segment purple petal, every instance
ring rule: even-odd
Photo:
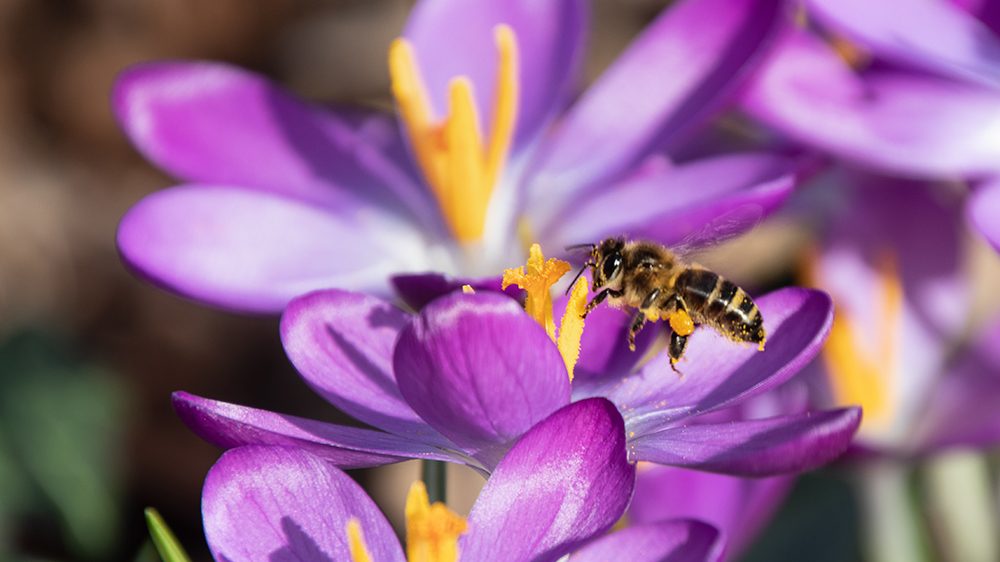
[[[475,294],[454,293],[434,301],[420,312],[401,332],[393,355],[393,365],[402,395],[423,420],[481,461],[488,469],[494,466],[514,441],[530,428],[570,401],[570,384],[563,359],[543,328],[523,311],[518,303],[505,296],[486,292]]]
[[[578,384],[593,384],[598,381],[617,378],[630,372],[654,342],[660,331],[660,324],[648,325],[637,334],[635,342],[636,351],[630,351],[627,341],[627,335],[631,322],[631,316],[623,310],[605,306],[599,306],[589,313],[586,319],[580,346],[580,354],[574,370],[574,381]],[[560,326],[569,298],[564,296],[554,301],[553,312],[557,327]]]
[[[916,421],[913,446],[917,452],[926,453],[947,447],[966,446],[981,448],[992,447],[1000,442],[1000,340],[1000,323],[995,323],[973,347],[960,355],[956,365],[949,369],[934,388]]]
[[[491,121],[498,55],[494,35],[495,26],[502,23],[510,26],[516,34],[520,55],[520,89],[516,145],[521,145],[534,138],[553,115],[575,91],[576,80],[582,60],[587,16],[586,5],[578,0],[558,0],[547,2],[535,2],[528,0],[479,0],[472,2],[461,0],[425,0],[415,4],[403,35],[412,42],[434,108],[441,117],[448,106],[448,83],[456,76],[468,76],[472,82],[481,120],[487,126]]]
[[[688,425],[640,435],[629,442],[629,456],[631,461],[644,461],[734,475],[755,477],[770,476],[813,469],[834,460],[846,450],[861,422],[861,407],[838,409],[764,419],[716,424],[702,424]]]
[[[227,451],[212,468],[206,479],[202,497],[202,511],[206,537],[214,558],[231,562],[287,561],[320,562],[351,559],[347,529],[348,521],[358,519],[364,540],[374,560],[406,562],[402,550],[389,523],[362,489],[344,473],[317,457],[295,448],[252,446]]]
[[[979,81],[986,85],[1000,86],[1000,41],[988,27],[968,13],[950,2],[941,0],[881,0],[877,2],[862,0],[806,0],[809,14],[827,27],[873,51],[877,56],[919,66],[955,77]]]
[[[455,462],[459,457],[447,454],[440,449],[406,438],[371,430],[341,426],[198,397],[182,392],[175,392],[171,399],[174,409],[185,424],[202,439],[222,449],[229,449],[249,445],[272,445],[293,447],[307,451],[343,469],[361,468],[395,463],[414,458],[423,458]]]
[[[502,289],[502,277],[482,278],[477,279],[467,278],[457,278],[435,273],[396,275],[391,277],[390,281],[398,296],[412,309],[418,311],[433,300],[446,294],[462,290],[465,285],[469,285],[475,291],[483,291],[502,292],[519,301],[523,299],[524,291],[513,285],[509,286],[506,290]]]
[[[584,190],[611,180],[637,164],[653,151],[676,143],[728,99],[735,86],[750,70],[758,57],[761,44],[772,35],[781,19],[781,2],[773,0],[687,0],[675,4],[652,23],[571,109],[552,138],[531,189],[538,199],[550,202],[542,212],[545,224],[561,202],[575,201]]]
[[[969,218],[979,231],[996,250],[1000,252],[1000,181],[993,179],[983,185],[979,186],[973,194],[968,203],[967,211]]]
[[[756,118],[800,141],[863,164],[906,175],[931,176],[977,175],[997,170],[1000,165],[1000,146],[993,137],[1000,124],[1000,93],[992,89],[911,73],[871,71],[861,79],[824,43],[800,30],[789,34],[746,91],[743,100],[744,108]]]
[[[606,396],[618,405],[624,416],[629,433],[639,435],[657,430],[682,419],[736,405],[779,385],[794,375],[818,353],[832,325],[833,305],[828,295],[820,291],[797,288],[786,288],[754,300],[761,311],[768,335],[764,352],[754,347],[736,344],[704,326],[689,338],[687,350],[677,366],[684,376],[673,373],[667,353],[661,353],[634,375],[602,386],[586,389],[585,394]]]
[[[598,539],[570,556],[568,562],[605,562],[611,560],[627,560],[631,562],[718,562],[724,559],[726,544],[724,534],[710,524],[693,520],[673,520],[632,526]]]
[[[331,209],[365,200],[384,206],[398,206],[401,201],[426,224],[440,223],[439,215],[428,194],[414,179],[399,136],[398,128],[390,117],[358,109],[339,113],[308,106],[264,77],[230,65],[206,62],[163,62],[132,66],[117,77],[111,102],[122,129],[143,155],[173,176],[192,182],[230,184],[279,194]]]
[[[460,538],[459,546],[463,559],[480,561],[555,560],[576,548],[592,537],[608,531],[622,515],[631,496],[635,477],[635,468],[626,462],[623,422],[611,402],[601,399],[592,399],[574,403],[559,410],[523,436],[499,465],[483,489],[469,516],[469,533]]]
[[[765,478],[742,478],[668,466],[660,466],[643,463],[637,470],[636,489],[627,517],[632,524],[642,524],[677,518],[690,518],[704,521],[722,530],[729,541],[729,551],[735,560],[749,546],[775,513],[794,483],[796,477],[788,476]]]
[[[243,312],[279,313],[293,297],[319,288],[338,287],[389,294],[386,278],[394,272],[426,269],[425,250],[412,226],[371,208],[364,209],[346,208],[336,213],[286,197],[229,186],[187,185],[152,193],[130,209],[119,225],[116,239],[124,262],[142,277],[177,294],[212,305]]]
[[[550,246],[559,247],[599,240],[625,232],[636,238],[646,238],[670,245],[676,244],[686,237],[700,235],[708,241],[720,237],[731,237],[753,227],[766,215],[778,208],[791,193],[795,183],[791,162],[783,158],[767,154],[744,154],[711,158],[678,167],[668,167],[657,170],[645,170],[567,208],[564,216],[554,223],[554,231],[541,234]]]
[[[447,447],[451,444],[419,417],[401,395],[392,366],[393,349],[398,335],[409,319],[409,315],[386,302],[371,296],[335,290],[312,293],[294,300],[285,311],[281,323],[281,338],[287,355],[310,387],[333,405],[354,418],[389,432],[439,446]]]

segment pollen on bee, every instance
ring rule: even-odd
[[[766,338],[762,338],[758,346],[758,351],[764,351],[764,347],[766,342]]]
[[[680,336],[687,336],[694,332],[694,323],[687,311],[683,310],[677,310],[669,314],[669,322],[674,332]]]

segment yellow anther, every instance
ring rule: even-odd
[[[407,539],[407,557],[409,562],[454,562],[458,559],[457,542],[458,538],[467,528],[466,521],[460,516],[451,511],[441,502],[430,505],[425,485],[418,480],[411,486],[405,507]]]
[[[864,342],[855,318],[851,318],[844,310],[838,308],[823,354],[824,363],[830,374],[832,389],[840,404],[860,404],[865,412],[863,427],[883,427],[891,421],[894,406],[892,398],[888,390],[895,381],[899,347],[899,323],[902,317],[903,291],[894,260],[889,257],[879,261],[879,295],[876,302],[880,308],[876,321],[874,345],[863,350],[859,345]]]
[[[465,294],[475,294],[475,290],[469,285],[467,284],[462,286],[462,292]]]
[[[589,293],[587,280],[581,276],[572,289],[565,313],[562,319],[558,336],[557,346],[564,360],[568,373],[571,382],[573,379],[575,365],[579,357],[580,349],[580,343],[584,326],[583,315],[586,309],[587,299]]]
[[[530,248],[526,274],[523,267],[504,270],[502,288],[515,284],[527,292],[525,311],[545,328],[549,336],[556,344],[563,358],[571,381],[573,377],[574,367],[579,357],[580,345],[584,324],[583,315],[586,309],[589,288],[585,278],[578,279],[572,290],[557,339],[552,309],[551,286],[570,270],[570,265],[566,262],[552,258],[546,261],[538,244],[533,244]]]
[[[450,81],[448,114],[441,120],[433,115],[426,88],[418,68],[412,46],[403,39],[396,39],[390,47],[389,64],[393,92],[418,163],[455,237],[464,242],[477,240],[482,236],[489,199],[508,156],[515,128],[519,90],[518,49],[515,35],[509,26],[500,25],[495,29],[499,59],[489,146],[484,147],[471,83],[467,77],[457,76]]]
[[[515,284],[528,293],[525,305],[526,311],[544,327],[552,340],[556,342],[555,326],[552,311],[552,303],[550,289],[564,274],[570,270],[570,265],[566,262],[552,258],[546,261],[538,244],[533,244],[530,248],[526,274],[523,267],[504,270],[502,288],[506,289],[509,285]]]
[[[348,522],[347,529],[350,553],[352,562],[372,562],[370,553],[364,541],[359,520],[353,517]]]
[[[684,310],[677,310],[669,314],[668,318],[670,325],[674,332],[680,336],[687,336],[694,332],[694,324],[688,312]]]

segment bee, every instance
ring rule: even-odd
[[[647,320],[667,319],[673,329],[668,348],[671,365],[677,372],[675,364],[682,356],[695,325],[705,324],[735,342],[756,343],[762,350],[766,336],[760,311],[744,290],[717,274],[698,265],[685,263],[671,250],[655,242],[640,240],[627,241],[624,236],[606,238],[601,243],[572,246],[566,250],[590,247],[589,258],[577,277],[589,266],[591,272],[594,297],[587,305],[583,317],[607,299],[609,306],[636,308],[627,337],[629,346],[634,351],[635,336]]]

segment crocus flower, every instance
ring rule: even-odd
[[[176,393],[173,404],[186,424],[205,439],[224,448],[253,444],[277,444],[301,447],[342,467],[374,466],[409,458],[429,458],[464,463],[488,475],[523,434],[553,412],[574,401],[592,397],[607,397],[622,413],[629,461],[647,461],[731,474],[763,476],[809,469],[837,457],[846,447],[860,420],[860,409],[852,408],[724,423],[689,425],[691,418],[738,404],[787,380],[817,352],[831,323],[831,303],[825,293],[789,288],[758,299],[770,335],[765,351],[737,346],[709,331],[693,334],[682,366],[686,376],[679,378],[664,353],[633,373],[630,365],[639,355],[612,344],[581,355],[571,384],[566,361],[550,334],[512,299],[498,293],[451,293],[431,302],[413,317],[379,298],[338,290],[318,291],[293,300],[282,317],[281,334],[287,354],[309,385],[337,408],[381,431],[336,426]],[[583,335],[599,339],[619,335],[626,320],[618,311],[595,313]]]
[[[623,513],[632,493],[634,472],[626,461],[621,417],[607,400],[591,399],[563,407],[530,430],[504,457],[472,508],[467,522],[440,504],[429,505],[424,487],[415,484],[407,500],[407,556],[386,519],[362,489],[340,470],[302,449],[273,446],[240,446],[225,453],[207,475],[203,495],[203,511],[206,536],[215,560],[234,562],[292,558],[306,562],[335,560],[370,561],[555,561],[609,530]],[[570,558],[578,561],[605,560],[608,547],[627,560],[661,560],[670,554],[675,560],[707,561],[720,559],[724,545],[718,530],[697,521],[671,521],[598,540]]]
[[[505,265],[524,259],[524,238],[554,248],[624,232],[672,243],[709,223],[736,230],[776,207],[788,194],[793,182],[788,162],[768,154],[726,155],[673,166],[668,153],[728,99],[756,61],[781,17],[779,0],[683,0],[658,17],[586,93],[566,108],[575,95],[588,12],[582,0],[422,0],[414,7],[401,38],[390,47],[390,70],[398,112],[396,117],[361,108],[327,108],[303,102],[261,76],[222,63],[161,61],[127,69],[114,85],[112,108],[124,132],[145,158],[184,183],[145,197],[124,216],[118,230],[118,249],[129,267],[147,280],[174,293],[215,306],[243,312],[279,312],[293,298],[317,289],[336,287],[388,296],[390,274],[434,271],[454,276],[497,276]]]
[[[1000,144],[997,133],[1000,122],[1000,38],[995,34],[1000,27],[990,2],[951,2],[947,0],[804,0],[801,13],[811,28],[790,24],[768,60],[744,93],[742,107],[761,122],[807,145],[884,174],[926,179],[968,179],[976,190],[967,208],[973,222],[995,247],[1000,248],[1000,185],[995,178],[1000,170]]]
[[[840,211],[831,225],[827,240],[810,270],[813,283],[833,294],[838,311],[821,366],[828,384],[818,393],[827,397],[825,404],[862,403],[866,415],[856,443],[876,453],[911,457],[931,452],[944,445],[972,444],[985,445],[999,441],[997,410],[988,402],[1000,392],[1000,373],[980,351],[954,353],[969,313],[969,289],[960,260],[963,228],[959,198],[952,192],[921,183],[847,172],[839,174]],[[973,348],[988,347],[992,330],[985,331],[986,340]],[[969,369],[970,362],[980,365],[983,369]]]

